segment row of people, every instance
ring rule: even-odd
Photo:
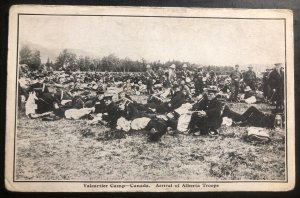
[[[101,123],[105,123],[112,129],[116,129],[118,121],[121,118],[131,121],[141,118],[148,118],[147,123],[144,128],[149,131],[149,138],[158,140],[166,132],[169,126],[176,131],[180,114],[176,113],[176,109],[180,108],[186,101],[186,92],[180,86],[176,85],[173,88],[174,92],[169,100],[164,102],[159,98],[153,95],[149,97],[147,104],[142,104],[135,101],[128,95],[124,91],[119,94],[117,102],[113,101],[113,97],[105,95],[104,92],[98,92],[96,97],[90,97],[84,98],[75,91],[71,93],[61,91],[53,94],[45,90],[36,90],[31,92],[26,104],[26,114],[31,118],[37,118],[42,117],[46,120],[56,120],[65,117],[69,119],[76,119],[85,118],[93,120],[96,116]],[[250,107],[245,113],[241,115],[229,109],[227,105],[221,102],[217,99],[218,95],[215,90],[208,90],[201,98],[193,104],[192,109],[189,110],[190,118],[188,126],[188,132],[196,135],[205,134],[217,134],[222,122],[223,117],[231,118],[235,123],[239,124],[263,127],[274,127],[275,114],[268,115],[261,112],[254,107]],[[160,115],[169,115],[164,117]]]

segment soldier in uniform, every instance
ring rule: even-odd
[[[104,113],[106,111],[106,107],[104,99],[104,92],[102,91],[98,91],[97,94],[97,99],[94,101],[95,105],[94,103],[95,109],[95,113]]]
[[[124,98],[124,99],[120,105],[119,106],[122,116],[128,120],[134,120],[134,119],[143,117],[154,118],[155,116],[154,112],[144,107],[143,106],[142,104],[138,103],[127,98]]]
[[[193,110],[197,111],[192,114],[190,123],[189,124],[189,133],[191,133],[195,135],[204,135],[211,134],[213,135],[218,134],[218,129],[221,125],[222,121],[222,111],[224,107],[224,105],[216,99],[216,97],[215,90],[209,90],[207,94],[197,104],[193,106]],[[199,132],[198,133],[196,127],[198,127]]]
[[[146,107],[155,109],[157,113],[162,114],[173,111],[174,110],[180,107],[185,101],[185,96],[183,92],[182,92],[180,87],[178,86],[180,85],[173,85],[174,93],[170,101],[168,102],[160,102],[156,101],[154,104],[154,102],[150,102],[150,103],[145,105]],[[156,104],[159,103],[161,104]]]
[[[147,92],[148,94],[152,94],[154,93],[153,86],[153,80],[155,77],[156,76],[153,70],[152,70],[150,65],[147,65],[146,68],[147,69],[146,72],[146,77],[147,81],[146,84],[147,88]]]
[[[46,76],[40,75],[36,76],[35,75],[36,82],[34,84],[30,85],[29,89],[27,90],[30,92],[35,91],[37,95],[38,96],[42,94],[43,93],[49,93],[49,91],[48,87],[44,81],[44,77]]]
[[[275,66],[275,68],[270,72],[268,81],[271,89],[273,98],[276,102],[276,110],[280,111],[283,110],[284,89],[284,74],[282,70],[281,71],[282,63],[276,63]]]
[[[106,96],[103,98],[106,106],[106,111],[107,112],[103,113],[102,118],[104,121],[108,122],[109,125],[111,129],[112,129],[116,128],[117,122],[117,120],[121,117],[121,113],[118,107],[112,100],[112,96]]]
[[[201,74],[200,72],[196,74],[194,80],[195,78],[195,95],[193,96],[198,96],[203,93],[204,84],[203,83],[202,72]]]
[[[157,73],[160,83],[163,83],[165,72],[162,67],[159,67],[157,71]]]
[[[187,64],[183,64],[182,68],[183,68],[181,75],[182,76],[185,78],[186,78],[190,77],[190,73],[187,69]]]
[[[265,102],[269,101],[267,100],[270,99],[270,87],[268,82],[270,71],[269,69],[265,69],[267,70],[264,72],[262,81],[263,93]]]
[[[175,68],[176,70],[176,65],[174,64],[173,63],[170,67],[168,74],[168,79],[171,84],[175,81],[176,81],[176,72]]]
[[[248,68],[249,70],[245,72],[243,78],[244,76],[244,81],[246,85],[247,86],[248,86],[254,91],[256,91],[256,75],[254,71],[252,70],[253,68],[251,64]]]
[[[230,109],[226,104],[223,112],[222,117],[226,117],[230,118],[234,121],[236,125],[245,126],[251,126],[269,128],[273,128],[274,126],[275,118],[276,114],[267,114],[260,111],[255,107],[253,106],[249,107],[243,114],[240,114],[231,110]]]
[[[240,85],[240,81],[242,77],[242,75],[240,71],[239,70],[239,65],[235,65],[235,70],[231,72],[230,76],[232,80],[231,89],[231,94],[230,99],[233,101],[237,101],[237,97],[239,92]]]

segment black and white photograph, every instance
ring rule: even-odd
[[[288,10],[266,10],[174,8],[59,6],[15,6],[10,10],[9,33],[6,145],[6,188],[13,191],[115,191],[151,191],[156,192],[171,191],[284,191],[293,189],[295,180],[294,125],[294,82],[292,12]]]

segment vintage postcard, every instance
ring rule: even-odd
[[[295,150],[293,14],[290,10],[227,9],[141,7],[60,6],[17,5],[10,8],[9,30],[6,136],[5,179],[6,188],[11,191],[30,192],[189,192],[212,191],[288,191],[293,189],[295,184]]]

